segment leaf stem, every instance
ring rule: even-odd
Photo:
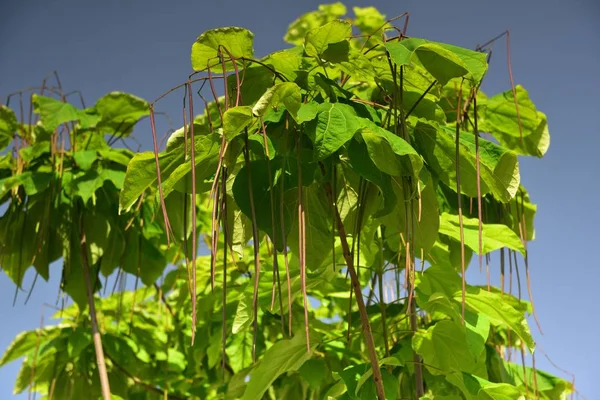
[[[100,381],[103,400],[111,400],[111,392],[107,372],[101,336],[98,326],[93,291],[90,274],[90,270],[85,232],[81,228],[81,238],[80,245],[83,269],[83,271],[85,282],[91,321],[93,338]],[[83,222],[80,227],[83,228]]]
[[[371,365],[373,372],[373,376],[378,400],[385,400],[385,394],[381,372],[376,351],[369,318],[366,309],[359,280],[354,265],[354,260],[350,251],[342,219],[336,206],[334,211],[336,217],[337,227],[341,242],[344,258],[346,262],[351,279],[351,283],[353,288],[365,337],[366,344]],[[329,200],[333,205],[333,195],[330,182],[326,182],[325,187]],[[326,175],[323,165],[320,165],[323,175]]]

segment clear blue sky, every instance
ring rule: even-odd
[[[536,222],[537,240],[529,245],[533,293],[544,332],[543,337],[532,324],[536,339],[554,362],[576,374],[578,389],[591,400],[600,398],[597,380],[600,346],[597,334],[600,314],[594,306],[600,274],[598,262],[592,251],[597,245],[600,211],[596,202],[600,195],[596,175],[600,170],[598,123],[600,83],[600,3],[594,0],[546,1],[408,1],[347,2],[348,7],[374,5],[390,17],[407,10],[412,13],[408,34],[471,48],[509,28],[512,36],[512,61],[515,80],[527,89],[538,108],[548,115],[552,144],[545,159],[521,159],[521,177],[538,207]],[[57,69],[67,90],[80,89],[89,105],[106,92],[120,89],[152,100],[167,89],[185,80],[190,71],[189,52],[194,39],[206,29],[231,25],[246,27],[255,33],[255,54],[261,56],[285,46],[282,37],[289,23],[302,13],[315,9],[319,3],[314,1],[233,0],[217,2],[141,0],[41,0],[15,1],[5,0],[0,15],[0,96],[39,83],[48,72]],[[60,270],[55,268],[50,284],[38,284],[29,304],[23,305],[25,296],[21,295],[16,306],[11,308],[14,287],[7,277],[0,273],[0,352],[4,350],[18,332],[39,326],[41,306],[45,301],[54,305]],[[494,47],[493,62],[483,88],[489,95],[509,88],[504,41]],[[19,365],[14,363],[0,370],[0,399],[12,398],[12,389]],[[173,116],[177,128],[180,124],[180,97],[160,103],[160,108]],[[143,125],[137,134],[145,149],[150,148],[150,135]],[[561,375],[539,352],[537,366]],[[484,281],[473,267],[469,278]]]

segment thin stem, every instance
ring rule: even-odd
[[[107,372],[101,336],[98,326],[92,285],[91,280],[90,268],[88,260],[88,252],[85,233],[82,228],[81,233],[81,239],[80,244],[84,276],[89,307],[93,338],[100,381],[103,400],[111,400],[111,392]]]
[[[258,290],[260,275],[259,241],[259,236],[258,231],[253,192],[250,163],[248,137],[247,128],[244,135],[245,139],[245,145],[244,152],[245,166],[247,170],[248,180],[248,187],[250,203],[252,222],[253,245],[255,273],[254,280],[253,305],[253,335],[252,352],[253,362],[256,362],[256,344],[258,328]]]
[[[308,302],[306,290],[306,256],[305,223],[305,214],[303,194],[302,177],[301,152],[301,135],[299,132],[297,140],[297,148],[298,190],[298,214],[299,236],[299,256],[301,280],[301,287],[303,299],[305,327],[305,332],[307,348],[307,352],[310,352],[310,338],[309,331],[308,308]]]
[[[386,357],[390,356],[389,355],[389,350],[388,333],[386,317],[386,305],[384,301],[383,278],[384,261],[383,248],[383,238],[381,229],[381,225],[378,228],[380,251],[380,263],[378,273],[377,271],[378,280],[379,302],[382,321],[383,339],[384,340],[385,352]]]
[[[340,238],[344,256],[351,279],[362,325],[371,366],[378,400],[385,400],[385,394],[381,372],[376,351],[373,337],[369,319],[366,309],[359,280],[354,267],[354,260],[351,254],[342,220],[337,207],[335,207],[335,212],[338,232]],[[333,195],[330,182],[325,182],[325,188],[330,202],[333,203]],[[326,175],[322,165],[321,163],[322,174]]]
[[[462,96],[462,89],[463,81],[461,81],[458,97],[457,108],[456,133],[455,143],[456,145],[456,190],[458,202],[458,210],[460,234],[461,250],[461,263],[462,285],[462,321],[464,325],[465,311],[466,282],[465,271],[465,250],[462,205],[462,199],[460,185],[460,137],[461,109],[460,105]]]

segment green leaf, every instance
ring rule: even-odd
[[[268,65],[285,77],[288,81],[293,82],[298,78],[298,73],[300,72],[303,59],[303,46],[297,46],[292,48],[274,52],[268,55],[261,60],[265,65]],[[302,36],[301,44],[305,38]]]
[[[252,296],[250,293],[244,292],[241,296],[238,304],[234,319],[232,328],[232,332],[234,335],[244,331],[250,326],[253,320],[252,301]]]
[[[45,128],[50,131],[54,131],[61,124],[72,121],[79,121],[81,128],[88,128],[95,127],[101,118],[95,111],[87,109],[81,110],[68,103],[63,102],[52,98],[34,94],[32,100],[35,112],[40,114],[40,119]]]
[[[351,24],[345,21],[339,20],[334,20],[324,25],[313,29],[307,33],[304,44],[306,55],[314,57],[320,57],[333,46],[348,39],[351,35]]]
[[[562,398],[574,391],[572,383],[543,371],[529,367],[525,367],[521,365],[510,362],[504,362],[504,366],[508,374],[514,381],[516,386],[524,392],[526,388],[530,391],[537,386],[537,392],[545,396],[549,399]]]
[[[119,210],[128,210],[145,190],[157,181],[155,157],[153,152],[136,153],[128,165],[120,197]],[[164,187],[170,190],[191,170],[191,162],[184,163],[185,158],[183,141],[166,152],[162,152],[158,154],[160,168]],[[220,138],[217,132],[209,135],[199,135],[195,137],[196,143],[196,164],[207,162],[212,159],[213,155],[218,153]],[[201,169],[199,175],[213,173],[213,170],[207,170]],[[188,161],[192,149],[188,148]],[[165,196],[169,195],[165,191]]]
[[[282,106],[288,111],[294,120],[299,120],[297,115],[302,103],[300,88],[294,82],[283,82],[269,88],[252,109],[252,114],[257,117],[263,117],[266,113],[274,108]]]
[[[0,368],[10,362],[27,355],[31,351],[54,338],[60,335],[64,325],[57,325],[55,326],[49,326],[19,333],[10,344],[0,359]]]
[[[366,145],[370,157],[377,167],[382,171],[392,176],[417,176],[423,165],[423,161],[419,155],[411,145],[401,138],[382,128],[377,127],[375,124],[369,123],[367,127],[360,129],[360,134]]]
[[[19,152],[24,161],[28,162],[28,163],[33,161],[43,156],[47,153],[50,153],[50,142],[46,141],[42,141],[26,147],[22,147]]]
[[[506,383],[493,383],[481,378],[465,372],[457,372],[447,376],[447,381],[453,384],[461,390],[467,400],[520,400],[524,398],[522,392],[515,387]]]
[[[85,150],[83,151],[77,151],[73,153],[73,157],[76,163],[79,168],[85,171],[89,170],[98,157],[98,152],[95,150]]]
[[[17,130],[18,126],[18,122],[14,113],[11,109],[4,105],[0,105],[0,151],[4,150],[4,149],[12,140],[14,135]]]
[[[244,331],[234,335],[228,335],[230,338],[226,350],[228,359],[232,367],[235,371],[239,371],[249,366],[253,365],[252,356],[252,344],[253,346],[252,332],[248,331]],[[248,375],[246,374],[244,378]]]
[[[309,359],[300,367],[299,371],[300,375],[304,381],[308,383],[313,390],[319,388],[324,380],[327,378],[328,369],[326,363],[323,359]]]
[[[456,151],[455,136],[450,128],[443,128],[432,122],[426,122],[419,120],[414,129],[414,146],[423,157],[429,168],[442,182],[453,190],[456,190]],[[499,201],[507,202],[514,197],[518,189],[520,178],[516,154],[483,139],[479,139],[481,155],[480,164],[481,196],[491,192]],[[463,132],[460,136],[459,152],[461,192],[470,197],[477,197],[476,155],[474,151],[473,134]]]
[[[323,265],[325,261],[331,262],[330,256],[332,249],[332,220],[331,209],[326,200],[327,197],[324,189],[315,184],[304,188],[303,193],[305,204],[305,237],[306,243],[305,256],[306,264],[309,270],[314,271]],[[294,254],[299,254],[298,241],[298,219],[295,218],[286,242]],[[291,207],[293,205],[286,202]]]
[[[223,132],[227,140],[230,141],[243,132],[244,129],[251,125],[254,119],[252,106],[236,106],[228,109],[223,115]]]
[[[340,2],[330,4],[325,4],[319,5],[318,10],[304,14],[290,25],[284,38],[286,42],[298,45],[303,44],[306,36],[308,32],[346,14],[346,7]]]
[[[504,146],[520,154],[539,157],[543,157],[549,147],[550,141],[546,116],[541,112],[537,111],[526,90],[520,85],[516,85],[515,89],[518,106],[518,113],[512,89],[489,98],[484,108],[484,113],[480,113],[481,118],[480,129],[491,133]]]
[[[362,126],[353,108],[345,104],[337,103],[323,103],[318,106],[318,112],[316,120],[312,121],[307,125],[306,130],[307,134],[314,144],[315,149],[314,154],[314,160],[319,161],[325,159],[336,151],[352,138],[355,132]]]
[[[269,161],[265,159],[250,162],[250,166],[245,166],[237,173],[232,188],[233,198],[240,209],[251,221],[252,217],[249,188],[250,181],[252,190],[257,225],[260,230],[267,233],[271,238],[275,237],[276,243],[279,250],[283,250],[280,219],[281,213],[280,203],[281,191],[280,186],[274,182],[269,182],[269,164],[271,172],[271,179],[275,179],[281,172],[284,160],[280,157]],[[286,238],[291,228],[291,215],[292,203],[284,201],[283,215],[286,232]],[[297,179],[297,168],[293,165],[297,162],[289,160],[289,164],[286,169],[292,177],[292,171],[296,171],[295,175]],[[292,179],[284,184],[286,190],[292,189],[298,183]],[[274,233],[273,231],[272,214],[276,220]],[[271,200],[271,188],[273,197],[274,205]]]
[[[486,291],[479,288],[469,288],[465,294],[465,299],[467,306],[476,312],[486,315],[492,323],[498,324],[509,327],[512,331],[520,337],[532,353],[535,346],[528,324],[523,314],[505,302],[500,294]],[[455,301],[461,301],[462,297],[462,293],[458,292],[454,294]]]
[[[43,212],[43,207],[38,206],[27,211],[20,210],[7,212],[0,218],[0,265],[2,269],[16,285],[20,288],[26,272],[33,263],[34,257],[41,242],[37,240],[38,236],[38,221],[42,218]]]
[[[148,239],[136,229],[130,228],[125,235],[125,246],[127,250],[123,254],[121,261],[121,266],[123,270],[133,275],[140,277],[142,282],[146,285],[152,285],[163,272],[167,264],[166,258],[166,254],[160,250]]]
[[[477,83],[481,81],[487,69],[486,54],[446,44],[428,41],[424,39],[414,38],[404,40],[388,42],[385,45],[393,61],[399,66],[414,63],[422,65],[441,85],[445,85],[451,79],[459,77],[467,77]]]
[[[354,23],[364,34],[371,34],[375,32],[383,27],[386,21],[386,17],[382,14],[374,7],[353,7],[353,11],[356,16]]]
[[[256,103],[264,94],[267,90],[273,86],[276,75],[267,67],[261,65],[249,67],[239,72],[240,80],[243,75],[243,83],[240,88],[241,97],[241,101],[240,105],[246,105],[250,106]],[[237,88],[236,75],[231,73],[228,77],[228,89],[231,94],[230,97],[237,92]],[[218,123],[220,117],[212,117],[213,124]]]
[[[374,163],[369,154],[368,149],[364,141],[351,140],[347,147],[349,159],[352,170],[368,181],[376,185],[382,193],[383,199],[383,204],[380,210],[373,216],[378,217],[388,215],[394,208],[398,202],[398,198],[392,187],[392,180],[390,176],[380,170]]]
[[[446,372],[461,371],[469,371],[475,368],[475,358],[469,350],[465,328],[452,321],[447,320],[437,321],[437,323],[425,331],[418,331],[413,338],[413,348],[418,354],[422,356],[427,369],[434,375]]]
[[[289,371],[296,371],[311,357],[314,350],[320,342],[320,337],[311,332],[310,339],[310,350],[307,349],[306,337],[303,330],[295,333],[294,338],[281,340],[276,343],[267,350],[259,364],[251,371],[249,381],[246,390],[241,400],[260,400],[264,394],[275,380],[281,375]]]
[[[217,132],[205,135],[199,135],[195,137],[195,167],[196,189],[198,194],[209,189],[202,184],[213,175],[216,170],[220,151],[221,137]],[[164,196],[168,196],[173,189],[186,193],[191,193],[192,187],[191,172],[192,168],[191,157],[191,149],[188,148],[187,162],[183,162],[183,148],[172,150],[177,156],[173,163],[167,166],[164,171],[163,186],[163,190]],[[176,164],[177,166],[173,169]]]
[[[461,289],[461,279],[457,272],[453,269],[438,265],[433,265],[425,270],[421,275],[417,275],[417,279],[416,288],[427,297],[427,298],[435,293],[444,293],[448,298],[452,298],[455,292]]]
[[[81,197],[85,204],[89,199],[93,198],[97,190],[103,187],[105,181],[111,181],[117,189],[120,189],[123,185],[126,176],[125,172],[109,169],[103,169],[99,170],[90,170],[74,179],[71,182],[73,193],[78,196]]]
[[[22,186],[26,194],[30,196],[45,191],[55,174],[49,172],[27,171],[22,172],[22,173],[8,177],[4,179],[0,179],[0,199],[14,188]]]
[[[314,120],[319,112],[319,103],[313,101],[306,103],[302,103],[300,109],[298,110],[297,117],[298,118],[297,122],[300,123],[306,122]]]
[[[483,254],[488,253],[501,248],[506,247],[525,254],[525,249],[523,243],[513,230],[506,225],[498,224],[482,224],[482,234]],[[479,224],[477,218],[468,218],[463,215],[463,227],[464,241],[465,245],[478,254],[479,252]],[[440,225],[439,232],[452,238],[460,242],[460,228],[458,215],[446,213],[442,213],[440,220]]]
[[[247,58],[253,58],[253,33],[246,29],[238,27],[226,27],[209,30],[200,35],[192,46],[191,53],[191,60],[192,68],[196,71],[203,71],[210,67],[212,71],[221,72],[223,71],[219,54],[220,52],[226,61],[226,70],[233,70],[233,64],[229,60],[230,56],[236,58],[246,57]]]
[[[403,185],[402,180],[396,177],[391,177],[393,192],[395,197],[402,200],[397,202],[394,208],[390,214],[381,217],[379,221],[386,227],[385,234],[386,240],[389,246],[393,249],[398,249],[400,245],[400,235],[405,235],[406,231],[406,216],[412,214],[413,232],[413,242],[411,245],[417,254],[428,254],[434,245],[438,236],[439,223],[439,214],[438,203],[433,184],[432,179],[426,168],[422,168],[419,174],[419,184],[416,188],[412,188],[408,185]],[[412,201],[405,201],[411,198],[418,188],[420,191],[420,198],[412,198]],[[413,190],[415,192],[405,193],[405,190]]]
[[[100,98],[95,104],[95,108],[102,118],[97,127],[101,132],[122,137],[128,136],[133,130],[134,125],[143,117],[149,115],[150,111],[148,102],[138,97],[127,93],[114,91],[107,94]]]

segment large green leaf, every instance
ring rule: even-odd
[[[330,4],[325,4],[319,5],[318,10],[307,13],[301,16],[290,25],[284,38],[285,41],[297,45],[303,44],[306,36],[309,31],[321,26],[346,14],[346,6],[340,2]]]
[[[283,82],[269,88],[252,109],[253,115],[263,117],[266,113],[274,108],[282,106],[286,109],[295,120],[297,120],[297,113],[301,106],[301,95],[300,88],[294,82]]]
[[[470,287],[465,294],[465,299],[467,306],[477,313],[481,313],[487,316],[492,323],[507,326],[522,339],[525,345],[533,352],[535,345],[528,325],[524,315],[502,299],[503,295],[478,288],[474,288]],[[454,294],[455,301],[461,301],[462,297],[462,292],[458,292]]]
[[[117,189],[121,188],[125,179],[125,172],[111,169],[102,169],[98,170],[91,170],[74,178],[71,182],[73,194],[81,197],[85,204],[90,199],[94,199],[94,196],[97,190],[103,187],[105,181],[111,181]]]
[[[427,369],[433,374],[437,374],[458,371],[472,371],[475,367],[475,358],[471,353],[468,346],[465,328],[458,323],[447,320],[441,320],[425,331],[418,331],[413,338],[413,347],[416,352],[422,356],[426,366],[431,366]]]
[[[422,159],[412,146],[404,140],[388,131],[379,127],[372,123],[365,123],[366,126],[360,130],[360,134],[366,145],[370,157],[377,167],[382,171],[392,176],[404,176],[417,177],[423,165]]]
[[[379,189],[383,197],[383,203],[381,208],[374,216],[376,217],[388,215],[393,210],[397,203],[398,199],[392,185],[392,178],[387,174],[381,171],[374,163],[369,155],[368,149],[365,142],[353,139],[349,143],[347,147],[350,165],[355,172],[368,181],[376,185]]]
[[[268,55],[260,61],[272,67],[282,75],[289,81],[294,82],[297,78],[301,68],[301,64],[303,60],[303,46],[296,46],[291,48],[274,52]],[[302,43],[304,39],[302,36]]]
[[[32,265],[38,248],[43,243],[38,239],[38,223],[43,215],[43,207],[38,206],[25,212],[21,210],[12,210],[4,214],[0,219],[0,266],[16,285],[20,288],[27,269]]]
[[[318,335],[311,332],[310,339],[310,352],[307,349],[306,337],[303,330],[295,333],[293,339],[286,339],[279,341],[267,350],[259,364],[250,372],[250,378],[246,390],[241,400],[260,400],[264,394],[275,380],[281,375],[289,371],[296,371],[311,357],[314,350],[321,340]]]
[[[54,175],[53,173],[49,172],[27,171],[22,172],[22,173],[8,177],[4,179],[0,179],[0,198],[5,195],[13,189],[22,186],[26,194],[30,196],[45,191],[48,187]]]
[[[392,177],[393,192],[399,200],[392,213],[380,219],[380,223],[386,226],[385,237],[390,248],[397,250],[401,244],[400,235],[406,236],[406,215],[411,215],[413,228],[412,232],[413,238],[412,246],[416,254],[428,254],[436,241],[440,224],[438,204],[431,177],[426,168],[420,170],[419,186],[413,189],[408,185],[403,185],[402,180],[396,177]],[[405,193],[407,191],[420,189],[419,194],[414,196],[413,192]]]
[[[506,247],[525,254],[525,249],[521,240],[512,229],[505,225],[499,224],[482,224],[482,234],[483,254]],[[462,220],[463,226],[464,244],[475,252],[479,254],[479,223],[477,219],[463,216]],[[459,216],[447,213],[442,213],[440,220],[440,225],[439,232],[452,238],[460,242],[460,231]]]
[[[447,376],[446,380],[459,388],[467,400],[520,400],[524,398],[523,393],[515,387],[506,383],[493,383],[481,378],[465,372],[456,372]]]
[[[428,41],[424,39],[414,38],[404,40],[385,43],[385,46],[393,61],[398,65],[407,65],[415,62],[423,66],[440,84],[445,85],[449,80],[459,77],[466,77],[471,79],[477,83],[481,81],[487,69],[486,54],[446,44]]]
[[[325,159],[336,151],[352,138],[355,133],[361,126],[361,122],[357,116],[353,108],[348,105],[339,103],[323,103],[318,106],[316,119],[307,124],[306,129],[307,134],[314,144],[315,149],[314,154],[314,160],[319,161]]]
[[[223,133],[228,141],[230,141],[243,132],[245,128],[251,125],[251,124],[254,119],[252,106],[236,106],[228,109],[223,115]]]
[[[103,96],[95,103],[95,108],[102,118],[97,127],[101,132],[124,137],[129,135],[133,130],[134,125],[143,117],[149,115],[150,111],[148,102],[136,96],[123,92],[118,92],[114,91]]]
[[[48,97],[34,94],[32,100],[34,107],[34,111],[40,114],[40,120],[46,129],[53,131],[61,124],[72,121],[79,121],[80,126],[83,128],[95,127],[102,118],[91,109],[81,110],[70,104]]]
[[[5,147],[11,142],[16,131],[18,127],[18,123],[16,117],[14,113],[11,109],[4,105],[0,105],[0,151],[4,150]]]
[[[157,181],[155,157],[153,152],[137,153],[128,164],[122,191],[120,193],[120,210],[128,210],[145,190]],[[166,152],[162,152],[158,155],[165,196],[185,177],[191,174],[190,148],[188,148],[188,161],[184,162],[186,158],[183,140]],[[198,135],[195,139],[195,149],[197,178],[200,182],[215,172],[210,167],[218,157],[220,142],[220,136],[216,133],[205,135]],[[191,190],[191,184],[187,186],[187,191]]]
[[[247,292],[243,292],[239,300],[232,327],[232,333],[235,335],[246,330],[251,324],[253,320],[252,301],[252,295]]]
[[[208,185],[203,182],[213,176],[216,170],[220,151],[221,139],[220,135],[216,132],[208,135],[200,135],[195,138],[195,166],[196,192],[201,193],[208,189]],[[186,193],[191,193],[192,189],[192,184],[191,175],[192,167],[190,149],[188,149],[187,162],[182,162],[182,157],[177,160],[182,163],[170,172],[166,171],[163,180],[163,192],[166,197],[174,189]],[[180,149],[175,151],[182,155],[184,149]]]
[[[227,61],[230,55],[235,58],[245,57],[253,58],[253,33],[246,29],[238,27],[226,27],[209,30],[199,36],[192,46],[191,53],[191,60],[192,68],[197,71],[204,71],[209,67],[214,71],[223,71],[219,57],[220,52]],[[229,60],[226,65],[226,70],[233,70],[232,64]]]
[[[61,334],[61,330],[65,327],[62,325],[58,325],[54,326],[49,326],[19,333],[10,344],[0,359],[0,367],[5,365],[10,362],[26,355],[31,351]]]
[[[331,212],[331,208],[326,200],[327,198],[324,188],[314,184],[303,189],[303,198],[305,206],[305,239],[306,243],[305,256],[306,264],[309,270],[313,271],[319,268],[326,261],[331,261],[330,255],[332,250],[333,226],[333,218]],[[292,223],[287,243],[294,254],[299,254],[298,241],[298,220],[296,217]]]
[[[504,366],[508,374],[514,381],[515,385],[525,392],[525,388],[531,391],[536,386],[538,393],[547,399],[556,399],[565,397],[574,391],[572,383],[540,370],[510,362],[504,362]]]
[[[537,111],[526,90],[520,85],[516,85],[515,88],[518,111],[512,89],[491,97],[487,100],[481,120],[480,129],[491,133],[504,146],[520,154],[541,157],[545,154],[549,146],[550,142],[546,116],[541,112]]]
[[[298,176],[297,161],[291,158],[286,160],[280,157],[276,157],[272,160],[263,159],[250,162],[238,172],[232,187],[233,196],[237,205],[244,214],[252,221],[249,187],[251,181],[257,227],[262,231],[276,238],[276,243],[279,250],[283,250],[280,217],[282,212],[281,205],[283,205],[283,212],[286,238],[292,227],[291,218],[292,214],[295,210],[297,195],[294,191],[289,191],[298,186]],[[302,169],[303,186],[311,185],[314,175],[314,166],[307,166]],[[285,173],[279,182],[269,181],[269,166],[271,171],[271,179],[275,180],[281,174],[285,163]],[[286,192],[281,202],[281,187],[282,181]],[[275,215],[275,233],[273,230],[272,215]],[[274,202],[271,201],[271,188]]]
[[[414,146],[424,158],[430,170],[445,184],[452,189],[456,191],[456,152],[455,135],[451,129],[441,127],[435,123],[419,120],[414,129]],[[481,196],[491,192],[500,201],[507,202],[514,197],[518,189],[520,178],[516,154],[481,138],[479,141],[481,154],[480,163]],[[473,134],[463,132],[460,136],[459,152],[461,192],[471,197],[477,197],[476,155],[474,149]]]
[[[305,39],[305,52],[308,56],[317,57],[323,57],[325,53],[332,50],[336,51],[338,50],[333,47],[345,42],[348,49],[348,44],[346,41],[351,35],[351,26],[348,22],[340,20],[334,20],[324,25],[316,28],[308,32]]]

